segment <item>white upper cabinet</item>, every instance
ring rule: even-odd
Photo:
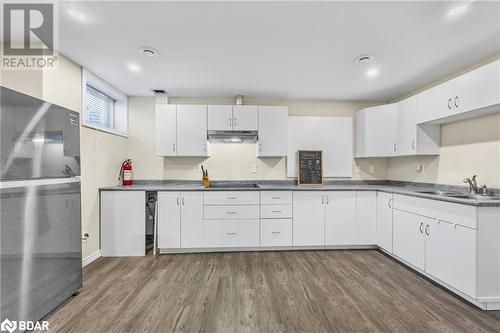
[[[177,156],[207,156],[207,107],[204,105],[177,105],[177,144],[178,148],[177,152]]]
[[[421,93],[417,95],[418,119],[418,123],[434,122],[437,123],[444,123],[493,112],[500,111],[500,60],[496,61],[453,79]]]
[[[284,106],[258,106],[258,134],[257,157],[276,157],[287,156],[288,148],[288,107]]]
[[[233,113],[232,124],[234,130],[249,131],[258,131],[258,106],[244,105],[233,105]]]
[[[231,105],[208,105],[208,131],[217,130],[232,130],[233,106]]]
[[[158,104],[156,105],[155,116],[156,150],[156,155],[165,156],[176,156],[177,146],[176,107],[176,105]]]
[[[204,105],[156,105],[155,122],[156,144],[156,154],[162,156],[208,156],[207,149],[207,107]]]
[[[440,137],[440,129],[439,125],[433,125],[429,124],[421,125],[417,125],[417,96],[413,96],[399,102],[398,127],[398,145],[397,143],[398,156],[411,155],[439,155]]]
[[[355,157],[382,157],[397,156],[398,126],[398,103],[393,103],[364,109],[356,113],[356,140]]]

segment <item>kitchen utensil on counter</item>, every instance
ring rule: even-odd
[[[201,164],[202,174],[203,174],[202,181],[203,187],[207,188],[210,187],[210,182],[208,174],[208,170],[206,170]]]

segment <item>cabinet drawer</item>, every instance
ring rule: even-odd
[[[292,206],[290,205],[262,205],[261,208],[261,218],[292,218]]]
[[[292,204],[292,192],[290,191],[262,191],[261,194],[261,204],[263,205],[274,204],[284,205],[288,205]]]
[[[259,205],[259,191],[218,191],[216,192],[204,192],[204,204],[207,205]]]
[[[242,205],[240,206],[236,205],[226,206],[204,206],[204,219],[222,220],[223,219],[259,219],[259,205]]]
[[[259,246],[259,220],[204,220],[204,247],[255,247]]]
[[[400,195],[393,195],[393,205],[395,209],[397,209],[432,218],[465,226],[470,228],[477,229],[476,213],[477,211],[476,207],[465,205],[429,199],[408,196]]]
[[[260,219],[260,246],[292,246],[292,219]]]

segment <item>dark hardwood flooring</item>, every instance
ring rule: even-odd
[[[332,251],[242,252],[238,253],[180,254],[129,258],[101,258],[84,269],[84,286],[81,292],[48,318],[52,332],[294,332],[500,332],[500,311],[482,311],[452,295],[376,250]]]

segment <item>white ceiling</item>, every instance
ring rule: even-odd
[[[272,2],[133,2],[115,1],[111,2],[66,2],[60,4],[60,51],[67,56],[130,95],[152,95],[150,88],[164,88],[173,96],[226,97],[240,95],[265,98],[285,98],[389,101],[413,91],[424,85],[500,51],[500,2],[474,2],[465,14],[446,20],[446,12],[458,2]],[[375,78],[366,78],[367,65],[354,64],[353,58],[364,53],[374,54],[376,58],[372,65],[380,68],[380,75]],[[160,53],[159,58],[146,58],[137,50],[144,45],[155,47]],[[127,67],[132,63],[141,67],[140,73],[133,73]]]

